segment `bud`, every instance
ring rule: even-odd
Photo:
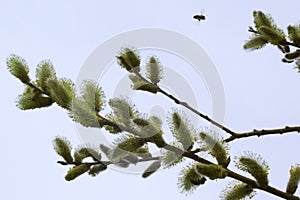
[[[146,120],[141,118],[136,118],[132,120],[134,121],[133,122],[137,125],[142,127],[150,125],[148,124],[150,123]]]
[[[163,165],[168,168],[171,167],[172,167],[179,163],[183,161],[183,157],[182,154],[177,153],[172,151],[166,150],[163,152],[163,156],[161,158]]]
[[[7,66],[11,74],[20,80],[21,82],[26,84],[30,83],[29,73],[29,69],[25,60],[22,58],[16,55],[12,54],[7,60]]]
[[[285,44],[286,42],[285,36],[282,30],[274,28],[274,27],[261,26],[259,29],[259,31],[264,38],[269,42],[274,45],[278,45]]]
[[[126,137],[122,138],[117,141],[117,148],[119,148],[127,152],[136,152],[138,148],[142,147],[146,142],[143,138],[133,137],[135,136],[129,136],[131,137]]]
[[[86,163],[84,164],[80,164],[82,165],[75,166],[69,169],[69,172],[68,170],[66,177],[65,175],[65,180],[70,181],[75,179],[76,178],[89,170],[91,166],[91,165]]]
[[[135,90],[140,90],[147,91],[153,93],[157,93],[159,91],[159,87],[157,85],[149,83],[143,80],[139,77],[136,75],[131,75],[133,74],[129,75],[130,80],[131,78],[132,84],[132,89]]]
[[[182,192],[190,193],[194,190],[200,185],[204,184],[206,180],[206,178],[199,174],[196,170],[197,163],[193,165],[191,165],[184,168],[181,172],[178,179],[178,185]]]
[[[296,51],[289,53],[285,54],[285,58],[289,60],[291,60],[296,59],[300,57],[300,50],[296,50]]]
[[[245,155],[240,157],[238,161],[236,163],[236,167],[239,168],[239,169],[249,173],[256,179],[258,185],[262,187],[267,186],[269,181],[268,180],[268,173],[269,167],[266,162],[262,160],[262,159],[259,155],[249,152]]]
[[[262,26],[271,27],[273,26],[273,20],[272,18],[261,11],[255,11],[253,12],[254,22],[257,29],[258,29]]]
[[[162,132],[163,133],[161,129],[158,133],[150,137],[144,139],[147,141],[154,143],[157,147],[162,148],[166,146],[166,144],[162,136]]]
[[[246,50],[254,50],[262,48],[268,43],[268,40],[263,37],[264,36],[258,35],[254,35],[253,37],[252,35],[248,41],[247,40],[243,47]]]
[[[95,161],[100,161],[101,159],[101,155],[98,151],[91,147],[83,147],[76,149],[76,151],[74,153],[74,158],[76,163],[81,163],[83,159],[90,157]]]
[[[300,25],[296,25],[296,26],[289,25],[287,29],[288,29],[288,36],[290,40],[296,44],[300,44]]]
[[[107,167],[106,165],[98,164],[100,165],[95,165],[91,167],[88,173],[90,175],[93,177],[97,176],[100,172],[104,171],[108,168]]]
[[[300,165],[295,165],[297,166],[292,166],[290,170],[290,177],[286,190],[286,192],[290,194],[294,194],[296,191],[297,190],[300,179]]]
[[[28,85],[23,93],[23,94],[18,96],[17,105],[21,110],[35,109],[38,108],[47,107],[53,104],[53,100],[49,97],[45,96],[42,95],[40,91],[36,89],[29,86]]]
[[[293,60],[289,60],[285,58],[284,57],[281,61],[285,63],[293,63],[295,61]]]
[[[194,167],[196,167],[196,172],[197,172],[201,175],[205,176],[211,179],[211,180],[218,179],[222,179],[226,177],[227,176],[227,172],[226,171],[222,166],[213,164],[198,164]]]
[[[159,62],[156,58],[152,56],[153,57],[150,57],[147,63],[147,76],[151,81],[152,83],[157,84],[162,78],[162,68]]]
[[[172,114],[170,121],[170,127],[172,128],[172,132],[175,137],[182,145],[185,151],[186,150],[190,150],[193,146],[194,142],[193,140],[192,133],[194,132],[194,128],[191,125],[187,118],[183,117],[179,112],[175,111]]]
[[[121,52],[119,56],[117,56],[118,62],[119,65],[127,70],[127,71],[135,73],[139,73],[140,71],[140,58],[138,54],[132,49],[128,48],[124,48]]]
[[[49,94],[49,89],[47,85],[47,80],[50,79],[56,79],[56,73],[54,68],[50,60],[44,60],[38,64],[38,66],[36,70],[36,77],[37,85],[47,94]]]
[[[156,161],[152,163],[145,171],[142,175],[143,178],[147,178],[148,177],[158,170],[161,166],[161,162],[160,161]]]
[[[132,164],[137,164],[139,160],[137,156],[135,154],[131,153],[124,157],[124,160],[127,161]]]
[[[202,132],[200,132],[200,136],[201,140],[204,144],[204,148],[207,149],[212,156],[215,157],[218,162],[218,164],[224,166],[222,167],[226,167],[229,165],[230,159],[230,158],[228,154],[228,148],[227,143],[226,143],[222,141],[216,136],[212,136],[206,133]]]
[[[234,183],[236,184],[231,183],[225,190],[223,190],[221,197],[221,199],[226,200],[235,200],[246,199],[247,196],[250,199],[256,194],[251,186],[244,183]]]
[[[57,153],[58,154],[63,157],[66,162],[68,163],[72,163],[73,161],[73,157],[71,155],[71,147],[70,143],[66,138],[62,137],[56,137],[53,142],[53,144],[54,148]]]
[[[136,152],[138,157],[145,158],[151,158],[152,156],[153,155],[149,152],[149,148],[146,146],[144,147],[142,147],[138,149],[137,150]]]
[[[56,79],[49,79],[47,82],[47,86],[49,87],[50,97],[60,106],[68,110],[70,110],[72,105],[72,100],[74,96],[74,85],[72,81],[71,80],[63,79],[58,80]]]

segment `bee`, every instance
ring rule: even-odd
[[[205,15],[201,14],[196,14],[198,15],[194,15],[193,18],[199,21],[204,20],[206,19]]]

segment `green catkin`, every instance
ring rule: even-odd
[[[224,189],[223,194],[221,197],[222,200],[241,200],[246,198],[247,197],[252,198],[254,195],[254,191],[252,187],[251,186],[244,183],[239,183],[234,185],[233,185],[229,187],[225,190]]]
[[[93,177],[97,176],[100,172],[104,171],[108,168],[107,167],[106,165],[98,164],[100,165],[95,165],[91,167],[88,173],[90,175]]]
[[[12,54],[7,60],[7,65],[8,69],[12,75],[19,79],[22,83],[27,84],[31,83],[30,82],[29,73],[29,69],[27,64],[25,60],[22,58],[16,55]]]
[[[70,143],[66,138],[62,137],[56,137],[53,142],[53,145],[55,150],[60,156],[64,158],[64,159],[67,163],[71,163],[73,162],[73,158],[71,154],[71,147]]]
[[[86,163],[85,164],[81,164],[73,167],[69,169],[69,172],[68,170],[66,177],[65,175],[65,180],[69,181],[73,180],[79,176],[90,170],[91,165]]]
[[[135,50],[128,48],[124,48],[117,57],[118,61],[118,63],[121,67],[126,69],[127,71],[137,73],[140,71],[140,57]]]
[[[287,185],[286,192],[290,194],[294,194],[296,191],[297,190],[300,179],[300,165],[295,165],[297,166],[292,166],[290,170],[290,176],[289,181]]]
[[[159,62],[158,59],[157,59],[153,56],[151,57],[150,57],[147,63],[147,78],[149,78],[153,84],[156,84],[161,80],[162,76],[162,67],[161,67]]]
[[[242,170],[251,174],[256,180],[259,186],[264,187],[268,185],[268,173],[269,167],[266,163],[266,162],[262,160],[262,159],[259,155],[249,152],[248,155],[241,156],[236,163],[236,167]]]

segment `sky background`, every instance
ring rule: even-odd
[[[261,10],[272,15],[279,27],[285,28],[288,24],[296,24],[300,23],[299,8],[300,4],[297,0],[275,1],[246,0],[242,1],[173,1],[169,0],[135,1],[131,0],[125,1],[62,1],[12,1],[0,1],[0,66],[2,127],[0,148],[2,159],[0,169],[1,199],[75,199],[91,198],[104,199],[140,199],[149,200],[166,198],[175,200],[218,199],[219,194],[230,179],[219,181],[211,181],[196,190],[192,195],[186,196],[180,193],[177,187],[177,176],[182,166],[160,171],[147,179],[142,179],[141,176],[109,170],[95,178],[84,175],[71,182],[66,182],[63,177],[69,168],[55,164],[59,158],[53,150],[51,141],[58,135],[67,136],[75,145],[81,143],[76,127],[64,110],[55,105],[49,108],[24,112],[19,110],[15,105],[16,98],[23,90],[22,84],[8,73],[5,59],[12,53],[24,57],[30,66],[32,77],[37,64],[44,59],[51,59],[59,77],[68,77],[75,81],[83,63],[94,49],[110,38],[121,33],[136,29],[151,27],[173,30],[192,39],[204,49],[214,63],[222,79],[226,98],[225,125],[236,131],[249,131],[255,128],[278,128],[287,125],[299,125],[300,108],[299,103],[300,95],[299,90],[300,78],[293,66],[281,63],[281,54],[276,48],[269,46],[259,51],[247,52],[242,49],[243,43],[249,37],[248,26],[252,24],[252,10]],[[258,153],[270,164],[270,184],[284,190],[287,182],[290,166],[300,162],[299,153],[299,136],[295,133],[289,135],[246,139],[233,142],[230,151],[232,157],[239,155],[247,149]],[[208,19],[200,23],[192,19],[193,15],[202,11]],[[254,199],[277,199],[277,198],[259,191]],[[180,70],[180,66],[173,64]]]

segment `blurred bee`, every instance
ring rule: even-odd
[[[207,18],[202,14],[196,14],[198,15],[194,15],[193,18],[199,21],[204,20]]]

